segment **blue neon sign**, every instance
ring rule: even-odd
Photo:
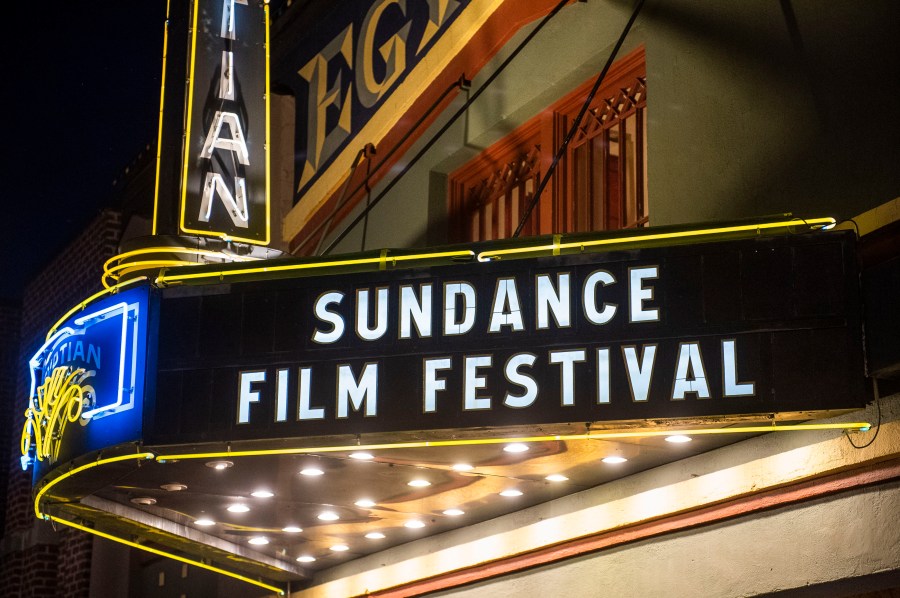
[[[22,464],[25,469],[32,463],[37,463],[36,470],[43,470],[91,451],[140,439],[147,350],[147,328],[150,287],[144,286],[120,292],[96,302],[64,321],[28,361],[31,380],[29,401],[22,433]]]

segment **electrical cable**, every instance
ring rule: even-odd
[[[875,425],[875,432],[871,439],[863,445],[856,445],[849,434],[846,436],[849,443],[856,449],[863,449],[869,447],[876,439],[880,430],[881,421],[882,417],[881,412],[880,397],[877,391],[877,380],[875,386],[876,395],[875,402],[877,413],[877,421]]]
[[[517,238],[524,227],[533,210],[539,201],[543,191],[579,127],[589,107],[607,74],[625,39],[643,6],[644,0],[638,0],[630,18],[626,24],[605,64],[567,134],[554,156],[551,164],[542,178],[517,227],[512,237]]]
[[[386,186],[329,244],[320,255],[328,255],[332,249],[346,237],[352,229],[364,219],[367,215],[402,178],[435,144],[468,109],[474,102],[493,82],[542,29],[570,0],[561,0],[554,7],[485,81],[450,118],[439,130],[416,154],[396,177],[389,182]]]

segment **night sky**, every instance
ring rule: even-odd
[[[2,271],[0,298],[13,299],[20,295],[23,285],[89,222],[111,198],[112,183],[146,145],[155,143],[158,121],[159,93],[166,0],[103,0],[99,2],[11,3],[5,7],[5,34],[3,38],[2,88],[6,141],[3,153],[2,200],[7,212],[2,219]]]

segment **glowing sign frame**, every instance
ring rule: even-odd
[[[29,360],[30,392],[21,442],[21,463],[24,471],[31,463],[47,461],[51,465],[56,461],[63,441],[63,427],[51,429],[58,422],[45,416],[46,405],[36,399],[47,392],[46,381],[65,369],[65,387],[49,389],[61,392],[71,386],[78,399],[78,416],[68,421],[80,421],[82,430],[90,422],[127,412],[136,411],[129,419],[139,422],[142,417],[138,405],[143,396],[144,382],[143,366],[147,344],[146,333],[149,289],[145,287],[129,290],[101,301],[91,309],[86,309],[87,301],[81,304],[82,314],[75,316],[72,310],[52,328],[45,341]],[[78,431],[77,435],[81,445],[67,452],[74,453],[92,451],[92,445],[105,442],[105,438],[95,438],[91,431]],[[121,425],[117,419],[113,424],[100,426],[106,431],[122,429],[112,435],[124,442],[133,436],[133,425]],[[106,376],[101,368],[101,353],[110,351],[108,343],[117,348],[110,374]],[[35,446],[41,436],[56,435],[52,454]],[[72,358],[71,341],[87,344],[86,351],[79,347]],[[104,323],[104,330],[98,330],[93,337],[90,328]],[[77,365],[79,353],[87,367]],[[97,367],[96,371],[90,369],[91,361]]]
[[[184,150],[184,160],[182,172],[178,227],[181,232],[264,246],[271,242],[271,226],[270,139],[270,83],[269,64],[270,60],[269,21],[269,5],[262,5],[264,24],[264,95],[263,102],[264,138],[262,142],[264,158],[264,204],[265,222],[262,237],[243,236],[227,230],[215,230],[211,223],[208,229],[192,227],[188,221],[188,181],[191,170],[192,160],[196,160],[195,152],[189,144]],[[194,0],[192,17],[186,114],[188,115],[185,131],[185,143],[190,144],[192,140],[192,131],[195,87],[198,83],[196,79],[198,45],[198,17],[200,0]],[[246,0],[231,0],[231,5],[238,3],[250,6]],[[155,206],[159,199],[158,174]],[[258,225],[250,224],[250,230],[255,230]],[[227,6],[230,0],[224,0]]]

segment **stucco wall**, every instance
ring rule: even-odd
[[[872,444],[856,449],[840,430],[824,430],[763,435],[672,463],[502,517],[382,551],[317,573],[313,587],[295,594],[295,598],[354,596],[416,582],[422,576],[429,577],[472,568],[591,535],[614,532],[681,514],[805,482],[818,477],[856,469],[900,457],[900,394],[880,399],[881,426]],[[616,559],[627,560],[636,583],[641,571],[654,575],[660,591],[625,594],[611,591],[603,594],[579,593],[577,584],[556,592],[554,577],[529,577],[533,573],[517,573],[486,584],[534,584],[518,596],[561,595],[657,596],[668,586],[677,587],[682,577],[690,576],[693,590],[703,590],[704,576],[735,565],[739,571],[725,575],[707,596],[753,595],[792,587],[900,569],[900,527],[897,523],[900,489],[893,477],[875,493],[847,488],[830,498],[796,497],[800,502],[771,511],[728,511],[738,519],[670,534],[533,570],[552,572],[584,562],[596,562],[571,577],[598,578],[598,572],[616,571]],[[746,594],[729,593],[751,568],[759,576],[768,562],[770,586],[750,586]],[[878,408],[871,404],[867,410],[843,415],[837,421],[879,421]],[[853,442],[860,446],[872,440],[875,430],[855,436]],[[669,566],[656,555],[684,553]],[[674,592],[671,596],[694,595],[690,592]]]
[[[446,592],[435,593],[431,596],[462,598],[520,598],[526,596],[568,596],[572,598],[595,596],[614,596],[618,598],[661,596],[702,598],[752,596],[817,585],[818,596],[848,596],[877,589],[900,588],[900,525],[895,524],[900,508],[900,481],[848,492],[789,507],[613,549]],[[861,580],[851,586],[828,582],[885,572],[889,574]]]

